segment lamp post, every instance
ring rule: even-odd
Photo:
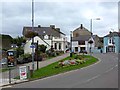
[[[72,57],[72,31],[70,31],[70,57]]]
[[[90,19],[90,26],[91,38],[93,37],[92,29],[93,25],[93,20],[100,20],[100,18],[96,18],[94,19]],[[90,44],[90,56],[91,54],[92,45],[93,41],[91,39],[88,43]]]
[[[32,31],[34,31],[34,0],[32,0]],[[34,70],[34,48],[32,48],[32,70]],[[34,43],[34,37],[32,37],[32,46]]]

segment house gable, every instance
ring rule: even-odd
[[[89,31],[84,27],[83,27],[82,23],[81,26],[73,31],[73,37],[77,37],[83,35],[91,35],[91,32]]]

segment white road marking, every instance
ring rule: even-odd
[[[92,78],[87,80],[86,82],[88,82],[99,77],[101,75],[99,75],[92,77]]]

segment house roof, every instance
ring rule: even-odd
[[[80,35],[82,36],[74,37],[73,36],[72,41],[87,41],[92,37],[89,35]]]
[[[120,32],[111,32],[107,35],[103,37],[109,37],[116,36],[120,37]]]
[[[59,38],[60,34],[61,34],[65,35],[65,34],[61,32],[59,28],[51,27],[52,26],[48,27],[43,27],[37,26],[39,27],[34,27],[34,31],[38,33],[38,35],[47,35],[45,34],[49,35],[58,36]],[[31,31],[32,29],[32,27],[24,27],[23,30],[23,35],[25,35],[27,31]]]
[[[87,29],[84,27],[83,27],[82,23],[81,26],[80,26],[73,31],[73,35],[74,37],[78,37],[80,35],[91,35],[91,32]],[[75,35],[78,34],[77,36]]]

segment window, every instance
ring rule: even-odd
[[[109,42],[110,44],[112,40],[112,39],[110,37]]]
[[[85,45],[85,41],[79,41],[79,43],[78,41],[79,45]]]
[[[78,47],[75,47],[75,52],[78,52]]]
[[[59,43],[59,51],[61,48],[61,43]]]
[[[55,49],[57,49],[57,43],[53,44],[55,45]]]
[[[51,37],[52,36],[48,35],[48,39],[51,39]]]

